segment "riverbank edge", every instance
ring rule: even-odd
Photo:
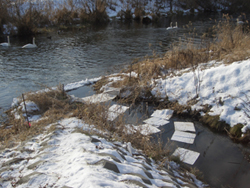
[[[129,82],[123,81],[112,81],[112,77],[123,77],[125,73],[121,73],[103,77],[101,80],[97,81],[93,87],[96,92],[102,92],[103,88],[111,86],[112,87],[119,87],[121,91],[120,95],[116,99],[117,101],[121,101],[128,104],[138,104],[141,102],[145,102],[153,105],[157,109],[169,109],[174,110],[174,115],[181,118],[185,117],[198,121],[204,125],[210,128],[211,131],[225,135],[227,135],[233,142],[243,144],[241,145],[248,146],[250,143],[250,131],[242,132],[243,124],[239,122],[232,127],[227,123],[223,120],[220,119],[220,115],[209,115],[209,112],[212,107],[212,104],[204,104],[202,109],[197,110],[192,108],[192,104],[193,105],[199,102],[199,97],[197,96],[191,99],[184,105],[179,103],[177,99],[175,100],[169,100],[167,95],[163,98],[158,98],[152,94],[152,90],[153,86],[137,85],[137,78],[129,76],[125,76],[125,79],[130,80]],[[120,72],[127,72],[128,75],[131,74],[129,68]],[[223,105],[223,101],[219,101],[219,105]],[[134,76],[138,73],[133,72]],[[155,83],[154,79],[150,82]],[[238,108],[234,110],[239,110]],[[154,59],[151,61],[154,62]],[[137,66],[136,64],[133,66]]]

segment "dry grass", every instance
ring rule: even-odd
[[[207,125],[211,128],[213,129],[211,130],[216,130],[218,132],[225,132],[225,130],[228,131],[230,130],[230,125],[225,122],[226,121],[221,121],[219,115],[213,116],[211,116],[207,114],[206,115],[201,117],[200,120],[200,121],[206,125]]]
[[[217,35],[216,39],[214,43],[212,43],[210,48],[213,52],[212,55],[216,57],[220,60],[224,60],[225,63],[230,63],[234,61],[244,60],[250,56],[249,41],[250,43],[249,26],[248,21],[244,24],[239,24],[235,25],[232,20],[232,18],[227,15],[223,15],[224,20],[219,22],[216,27],[214,25],[214,29],[217,34]]]
[[[8,113],[8,121],[6,121],[4,127],[1,127],[0,135],[1,149],[7,147],[11,147],[19,141],[23,141],[28,139],[35,135],[41,134],[45,131],[44,127],[63,118],[70,117],[72,116],[81,119],[86,123],[90,125],[94,125],[94,129],[100,130],[94,133],[109,140],[116,140],[130,142],[134,147],[143,151],[148,156],[156,160],[160,160],[169,154],[169,150],[160,141],[154,142],[150,136],[144,136],[138,130],[133,134],[128,133],[125,123],[124,116],[120,116],[114,121],[108,121],[108,112],[109,104],[96,104],[70,103],[69,99],[61,87],[56,90],[52,90],[50,89],[45,92],[35,93],[30,93],[26,94],[25,100],[31,100],[37,104],[41,110],[40,112],[43,118],[37,122],[32,122],[30,128],[27,124],[25,119],[22,115],[20,119],[15,119],[13,114]],[[56,129],[53,125],[51,129]],[[90,130],[89,134],[93,134]],[[84,134],[88,134],[86,131]]]
[[[54,90],[48,89],[48,91],[34,94],[35,93],[29,93],[25,95],[25,101],[29,100],[36,103],[41,110],[35,114],[42,114],[43,119],[37,122],[32,122],[29,128],[28,124],[23,116],[22,113],[19,109],[20,119],[15,119],[14,114],[12,114],[10,109],[7,113],[8,117],[4,124],[0,129],[0,140],[2,147],[6,147],[11,146],[16,142],[25,140],[33,136],[41,133],[44,131],[44,127],[51,123],[53,123],[62,118],[67,116],[74,106],[70,105],[70,101],[68,97],[64,91],[60,89]]]
[[[83,23],[88,22],[98,24],[106,23],[109,19],[107,14],[106,11],[107,5],[105,1],[99,0],[91,0],[88,2],[83,2],[83,7],[80,12],[80,18]]]

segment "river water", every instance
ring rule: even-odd
[[[0,47],[0,107],[4,109],[9,108],[13,98],[19,96],[25,92],[38,90],[46,86],[50,87],[58,85],[60,83],[64,84],[81,81],[87,78],[92,78],[119,71],[131,62],[132,59],[152,54],[153,51],[160,54],[166,52],[172,42],[177,41],[186,34],[190,32],[190,28],[184,29],[183,27],[191,21],[199,34],[196,39],[199,44],[199,36],[209,27],[211,27],[214,22],[208,19],[210,17],[205,15],[199,16],[197,15],[178,18],[164,19],[157,25],[145,25],[134,22],[125,24],[118,21],[113,21],[107,25],[102,27],[95,27],[78,31],[63,32],[59,34],[56,32],[44,35],[36,35],[36,43],[39,48],[33,49],[22,49],[21,47],[26,44],[32,42],[32,37],[24,38],[10,37],[11,47]],[[171,21],[178,22],[179,28],[174,30],[166,30]],[[6,41],[6,38],[1,37],[0,42]]]
[[[10,37],[12,47],[5,48],[0,46],[0,108],[4,110],[10,107],[13,98],[19,96],[24,92],[40,90],[46,86],[51,87],[58,85],[59,83],[66,84],[117,72],[129,64],[135,58],[141,58],[147,55],[152,55],[153,51],[157,53],[161,54],[167,51],[173,42],[178,41],[180,37],[188,35],[192,28],[196,28],[198,34],[194,40],[198,45],[200,42],[200,36],[214,24],[214,21],[209,19],[211,15],[198,15],[194,16],[177,17],[170,19],[164,19],[157,25],[146,25],[135,23],[124,24],[118,21],[113,21],[106,26],[96,27],[74,31],[63,32],[59,34],[57,32],[36,36],[37,49],[22,49],[23,44],[32,43],[32,37],[26,38]],[[194,166],[201,170],[204,174],[204,179],[213,187],[248,187],[250,178],[249,171],[250,167],[248,162],[244,158],[244,148],[233,143],[227,138],[213,133],[196,122],[197,137],[195,143],[191,146],[176,144],[179,146],[188,148],[201,153],[201,154]],[[165,143],[170,138],[173,131],[173,120],[171,120],[171,126],[165,127],[165,131],[160,135]],[[70,93],[82,97],[92,91],[84,88],[80,88]],[[174,24],[177,20],[179,28],[172,30],[166,30],[172,20]],[[182,28],[191,21],[193,26],[187,28]],[[5,38],[0,38],[0,42],[5,41]]]

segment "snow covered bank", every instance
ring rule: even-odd
[[[195,72],[190,70],[185,72],[182,72],[180,76],[170,76],[164,79],[161,78],[156,80],[156,85],[153,87],[152,94],[159,98],[167,98],[171,101],[178,100],[179,104],[185,105],[198,94],[197,103],[191,106],[193,110],[199,110],[203,108],[203,105],[211,105],[211,109],[208,115],[219,115],[221,120],[223,120],[232,127],[238,123],[242,123],[244,126],[242,129],[243,132],[250,128],[250,121],[246,113],[246,106],[249,99],[250,83],[249,85],[250,76],[249,72],[250,68],[250,59],[247,60],[233,63],[229,65],[225,65],[223,64],[210,67],[202,70],[200,65]],[[217,62],[210,62],[210,65]],[[200,114],[204,116],[204,113]]]
[[[52,126],[56,126],[56,130],[46,134],[39,135],[25,142],[19,144],[16,148],[6,149],[0,153],[0,183],[1,187],[54,187],[164,187],[204,187],[205,185],[196,179],[194,175],[189,173],[180,173],[177,166],[174,162],[169,163],[169,169],[159,170],[153,160],[150,160],[139,151],[133,148],[130,143],[111,142],[99,137],[82,134],[81,131],[87,131],[92,128],[79,119],[73,118],[69,118],[48,126],[47,130]]]

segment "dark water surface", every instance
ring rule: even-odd
[[[240,144],[233,143],[228,136],[219,134],[212,132],[209,128],[205,127],[199,122],[194,122],[189,119],[183,119],[179,117],[174,116],[169,120],[169,124],[159,127],[162,133],[158,133],[153,136],[157,142],[159,138],[163,143],[167,145],[167,149],[169,150],[171,155],[177,147],[185,148],[200,153],[200,155],[194,165],[185,165],[189,168],[197,168],[203,175],[203,180],[208,183],[210,188],[249,188],[250,182],[250,165],[249,161],[250,148],[245,147]],[[188,122],[193,122],[195,126],[196,134],[195,140],[193,144],[189,144],[170,140],[175,131],[174,124],[175,121]],[[142,104],[136,107],[126,114],[129,118],[127,123],[132,124],[139,125],[153,113],[155,107],[151,106],[145,109],[145,104]]]

